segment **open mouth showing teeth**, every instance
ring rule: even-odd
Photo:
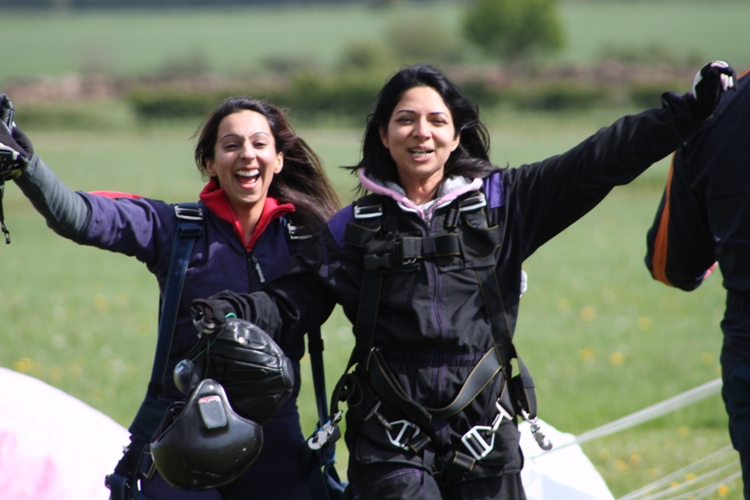
[[[259,177],[260,173],[259,170],[255,169],[253,170],[244,170],[238,171],[234,174],[241,180],[253,180],[258,177]]]
[[[432,150],[421,149],[417,149],[413,148],[408,150],[414,156],[418,158],[427,156],[431,154]]]
[[[260,177],[260,171],[257,169],[253,169],[251,170],[241,170],[236,172],[235,176],[238,182],[248,188],[254,186],[258,181]]]
[[[248,171],[246,170],[242,170],[244,171],[240,171],[236,172],[236,175],[240,177],[251,178],[257,177],[260,175],[259,170],[252,170]]]

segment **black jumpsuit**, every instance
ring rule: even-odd
[[[721,358],[723,384],[722,393],[729,418],[729,429],[733,446],[740,452],[745,488],[745,498],[750,498],[750,76],[739,77],[737,91],[726,94],[708,127],[674,153],[667,185],[653,225],[647,236],[648,249],[646,263],[654,278],[668,285],[688,291],[696,289],[713,263],[718,261],[727,295],[725,315],[721,325],[724,336]]]

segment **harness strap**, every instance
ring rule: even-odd
[[[474,400],[480,392],[502,372],[502,368],[497,350],[493,346],[482,358],[473,369],[456,397],[447,406],[440,408],[432,408],[419,405],[408,396],[401,385],[392,373],[384,359],[381,350],[373,347],[367,370],[368,375],[374,389],[383,399],[392,404],[407,415],[411,420],[423,427],[428,427],[432,419],[445,419],[458,413]]]
[[[335,388],[331,398],[331,416],[339,414],[338,402],[346,400],[350,391],[346,390],[349,383],[349,372],[354,365],[366,360],[373,344],[382,284],[382,275],[369,272],[365,272],[360,293],[359,307],[354,330],[355,334],[355,345],[351,353],[345,369]]]
[[[308,480],[308,486],[311,496],[311,500],[329,500],[333,492],[342,495],[345,485],[341,480],[335,468],[335,442],[339,439],[341,434],[337,422],[328,413],[328,407],[323,354],[324,344],[320,327],[316,326],[307,332],[310,362],[318,416],[318,424],[314,433],[307,442],[311,452],[311,459],[315,461],[315,466],[321,466],[320,474],[312,472]],[[287,242],[291,251],[292,255],[296,254],[311,236],[303,227],[293,225],[287,217],[283,216],[281,220],[287,231]]]
[[[340,417],[339,402],[346,402],[354,390],[356,382],[349,373],[353,366],[358,363],[366,360],[373,343],[382,283],[382,276],[366,268],[360,290],[359,307],[354,325],[355,343],[346,366],[333,391],[330,403],[330,415]],[[344,241],[351,245],[361,247],[381,231],[381,222],[383,218],[383,207],[378,201],[377,196],[370,194],[359,199],[353,206],[354,216],[362,225],[348,224],[345,233]],[[369,264],[365,259],[365,268]]]
[[[175,235],[166,282],[159,322],[159,332],[157,345],[149,388],[149,394],[160,397],[167,366],[168,358],[171,347],[178,310],[184,284],[184,280],[194,241],[202,235],[202,209],[195,203],[185,203],[174,207],[175,213],[178,223]]]
[[[148,452],[148,445],[166,410],[166,406],[160,399],[174,333],[177,314],[186,272],[194,241],[202,235],[202,227],[203,215],[201,207],[196,203],[185,203],[173,206],[177,222],[163,296],[161,298],[157,344],[147,393],[129,429],[131,436],[131,442],[115,469],[104,481],[111,490],[111,500],[125,500],[139,497],[136,481],[139,474],[147,478],[153,473],[154,467]]]
[[[477,282],[479,285],[486,313],[490,322],[494,342],[497,348],[504,372],[507,380],[510,380],[509,373],[510,362],[516,355],[515,347],[513,345],[506,313],[502,298],[494,266],[476,270]]]
[[[4,193],[5,185],[5,178],[0,175],[0,229],[4,233],[6,244],[10,244],[11,240],[9,231],[6,226],[4,220],[4,215],[2,202]]]

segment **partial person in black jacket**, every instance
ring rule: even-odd
[[[488,134],[475,105],[439,71],[424,64],[401,69],[382,89],[364,135],[362,160],[355,168],[363,190],[372,193],[341,211],[292,260],[287,274],[253,294],[222,293],[194,303],[208,327],[232,312],[257,324],[283,343],[324,322],[337,302],[354,325],[356,345],[348,366],[356,369],[341,379],[332,399],[335,413],[339,399],[348,402],[346,442],[350,452],[348,496],[359,499],[525,499],[520,473],[523,464],[515,416],[534,418],[536,404],[520,361],[522,379],[513,378],[510,361],[518,356],[512,344],[521,289],[521,265],[535,250],[597,205],[614,186],[628,183],[656,161],[675,150],[702,128],[722,95],[721,76],[733,73],[729,66],[707,65],[703,82],[711,91],[680,95],[669,92],[662,95],[663,107],[624,117],[563,154],[516,168],[497,168],[490,163]]]
[[[739,452],[743,475],[745,498],[750,499],[750,79],[745,72],[738,80],[736,93],[729,94],[722,102],[710,124],[674,154],[666,187],[653,224],[648,232],[646,264],[654,279],[688,292],[696,289],[718,264],[726,291],[726,308],[721,327],[724,336],[721,357],[723,386],[722,393],[729,419],[729,431],[733,446]]]

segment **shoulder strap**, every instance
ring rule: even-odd
[[[325,384],[324,366],[323,355],[324,346],[320,326],[313,328],[307,332],[308,338],[308,352],[310,356],[313,382],[315,392],[319,421],[321,425],[327,422],[329,418],[327,404],[327,398]],[[296,254],[304,244],[311,236],[306,232],[304,227],[294,225],[288,217],[284,216],[280,218],[286,230],[286,235],[291,255]]]
[[[177,222],[170,260],[160,312],[157,346],[149,386],[149,393],[159,398],[161,392],[171,345],[186,272],[194,241],[202,235],[203,215],[201,207],[195,202],[175,205],[174,209]]]
[[[335,494],[339,498],[343,493],[344,485],[341,481],[335,468],[335,443],[340,437],[340,431],[337,424],[338,420],[332,421],[328,411],[323,352],[324,346],[320,325],[312,328],[307,332],[308,340],[308,351],[311,363],[311,369],[318,416],[318,424],[315,432],[308,440],[308,445],[317,458],[320,474],[311,473],[309,480],[309,489],[311,500],[331,500]],[[286,233],[291,255],[296,254],[311,236],[303,227],[293,225],[290,219],[284,216],[282,222],[286,229]]]
[[[125,450],[124,455],[116,467],[114,473],[106,477],[106,485],[110,488],[112,500],[123,500],[132,496],[136,498],[138,473],[142,472],[147,475],[151,465],[148,460],[143,460],[146,447],[163,417],[166,406],[160,399],[170,350],[173,338],[178,308],[182,293],[186,271],[194,241],[202,235],[203,217],[202,209],[198,203],[191,202],[174,205],[174,210],[177,222],[164,291],[161,300],[157,344],[147,393],[129,429],[131,436],[131,443]]]

